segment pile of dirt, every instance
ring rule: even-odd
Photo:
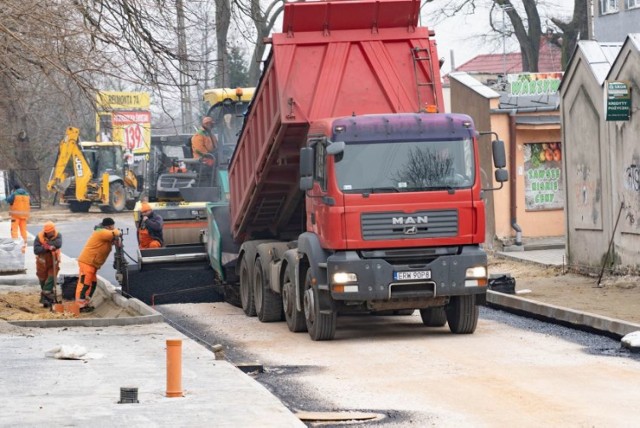
[[[40,301],[40,292],[15,292],[0,293],[0,320],[12,321],[33,320],[63,319],[76,318],[73,314],[66,312],[60,313],[54,312],[48,308],[44,308]],[[80,314],[81,318],[84,314]]]
[[[489,270],[490,274],[509,273],[516,279],[516,293],[521,297],[544,303],[590,313],[633,323],[640,324],[640,277],[631,275],[619,276],[605,276],[598,287],[598,278],[564,271],[560,268],[543,266],[538,264],[491,256],[489,260]]]

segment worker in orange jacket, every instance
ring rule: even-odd
[[[140,217],[137,223],[139,249],[158,248],[163,247],[163,221],[162,217],[153,211],[151,205],[145,202],[141,204]]]
[[[54,289],[60,262],[60,250],[62,243],[62,235],[57,231],[54,223],[49,221],[44,224],[43,228],[34,239],[34,253],[36,256],[36,272],[41,288],[41,297],[40,302],[45,307],[50,307],[53,303],[57,303],[55,297]]]
[[[212,133],[214,121],[211,117],[205,116],[202,120],[202,125],[192,137],[191,143],[194,159],[201,159],[210,166],[212,166],[214,159],[213,155],[217,146],[217,139]]]
[[[97,272],[102,266],[110,254],[113,245],[122,246],[121,235],[121,231],[115,228],[115,223],[113,219],[108,217],[103,219],[99,225],[95,226],[93,232],[86,243],[78,258],[79,272],[79,277],[76,289],[75,299],[81,312],[89,312],[95,308],[90,305],[90,301],[96,289],[97,281]]]
[[[10,205],[11,229],[11,235],[12,239],[17,239],[19,231],[23,241],[22,253],[25,252],[27,244],[27,223],[30,213],[30,197],[27,191],[20,187],[22,186],[15,184],[12,193],[5,199]]]

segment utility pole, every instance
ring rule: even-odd
[[[184,9],[183,0],[176,0],[177,22],[178,50],[179,64],[181,104],[182,126],[182,132],[187,133],[191,133],[192,116],[191,103],[188,54],[186,42]]]

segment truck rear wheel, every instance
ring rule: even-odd
[[[449,303],[445,308],[446,316],[449,326],[451,332],[457,334],[470,334],[474,332],[476,328],[479,314],[479,310],[475,302],[475,295],[466,295],[464,296],[452,296]]]
[[[279,296],[270,289],[263,271],[260,257],[255,259],[254,268],[254,287],[255,307],[258,318],[261,322],[267,322],[282,321],[282,301]]]
[[[312,275],[311,268],[308,268],[305,280],[304,309],[305,317],[308,332],[312,340],[316,341],[327,340],[332,340],[335,335],[337,315],[335,310],[321,310],[320,305],[320,296],[317,288],[313,288],[311,283]]]
[[[288,269],[286,269],[284,274],[282,288],[282,302],[284,313],[288,328],[292,332],[302,332],[307,330],[303,311],[298,311],[296,305],[296,300],[295,285],[291,279]]]
[[[254,299],[250,266],[246,256],[242,258],[240,268],[240,298],[242,307],[246,315],[251,317],[256,316],[256,312]]]
[[[445,325],[447,321],[447,316],[444,307],[428,307],[430,308],[420,309],[420,314],[424,325],[428,327],[441,327]]]

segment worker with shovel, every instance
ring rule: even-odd
[[[62,243],[62,235],[57,231],[53,222],[49,221],[44,224],[43,228],[35,238],[33,247],[36,258],[36,272],[41,288],[41,295],[40,302],[45,307],[51,307],[54,303],[58,303],[55,292],[56,281],[59,268],[60,258],[60,250]]]
[[[115,227],[115,221],[111,218],[106,217],[102,222],[94,227],[94,231],[88,239],[78,258],[79,272],[79,279],[76,289],[75,300],[78,305],[80,312],[92,312],[95,308],[89,304],[97,286],[97,272],[105,262],[109,255],[113,245],[122,247],[122,232]]]

